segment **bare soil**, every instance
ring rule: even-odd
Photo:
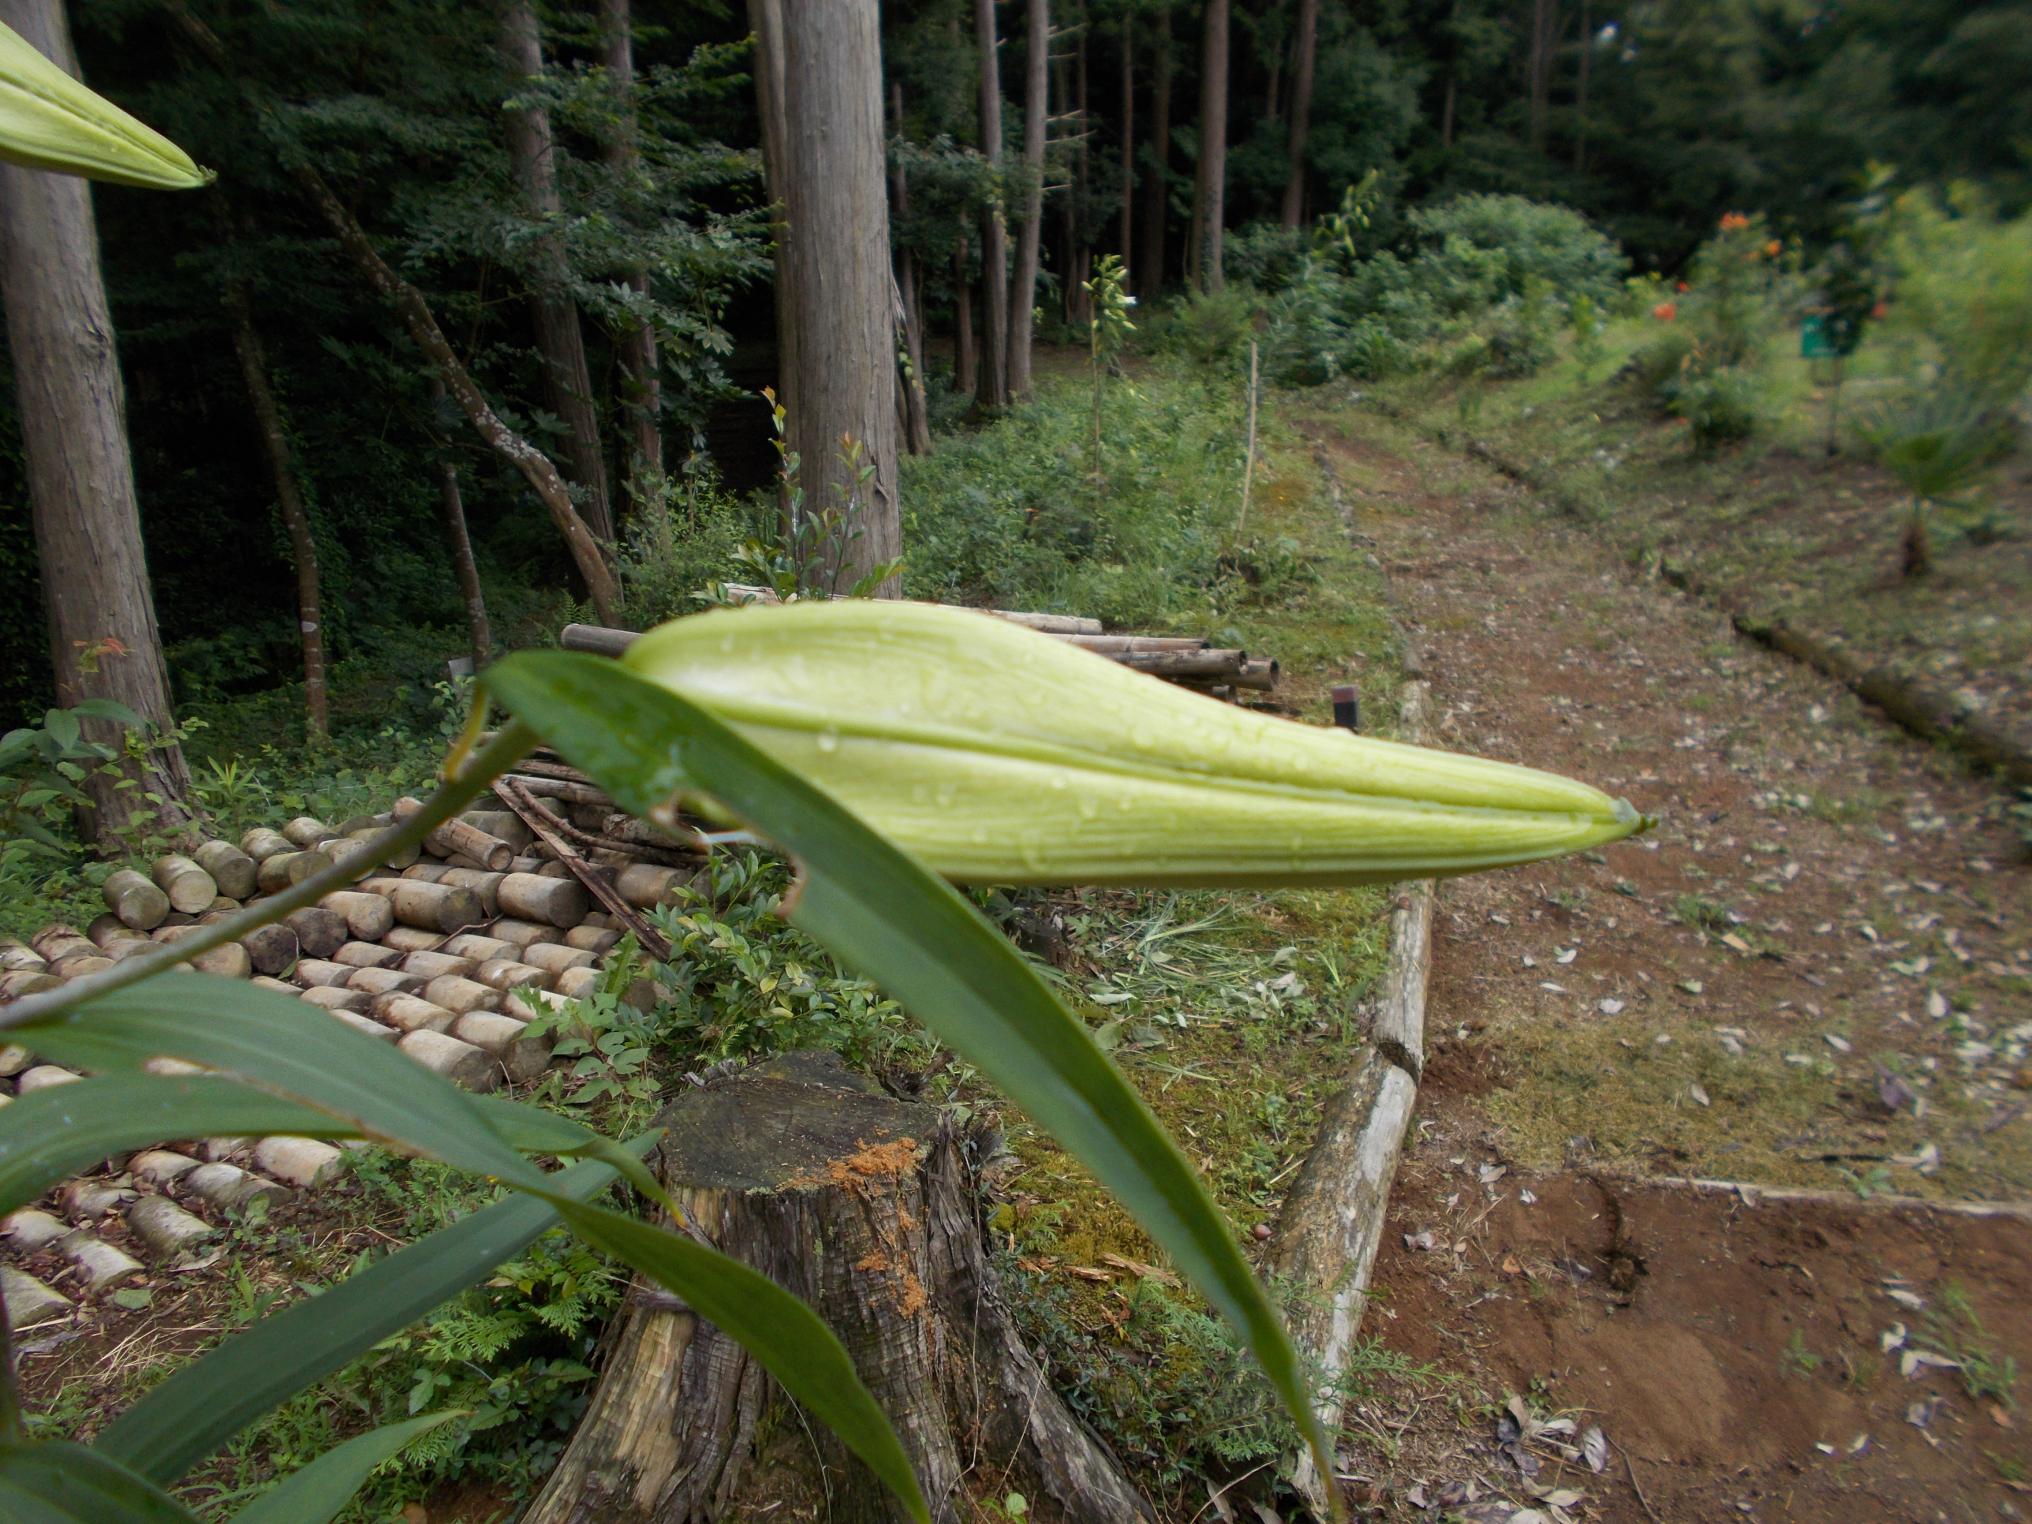
[[[1565,1515],[1607,1519],[1967,1520],[2032,1517],[2032,1448],[2008,1361],[2032,1362],[2032,1226],[1883,1205],[1884,1194],[2021,1200],[2032,1195],[2026,1040],[2032,1036],[2032,882],[1998,790],[1872,716],[1826,680],[1732,638],[1720,614],[1675,594],[1516,487],[1362,414],[1315,423],[1434,688],[1438,743],[1583,777],[1660,817],[1648,836],[1581,859],[1442,884],[1435,930],[1428,1076],[1365,1326],[1393,1348],[1461,1373],[1474,1400],[1376,1416],[1392,1443],[1354,1458],[1356,1498],[1386,1515],[1501,1519],[1563,1487],[1582,1493]],[[1658,1186],[1669,1175],[1825,1188],[1828,1201],[1803,1205]],[[1573,1424],[1499,1443],[1509,1394],[1532,1425],[1566,1416]],[[1609,1441],[1603,1471],[1562,1456],[1592,1424]]]

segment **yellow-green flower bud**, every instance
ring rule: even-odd
[[[84,86],[13,30],[0,23],[0,160],[147,188],[180,189],[200,187],[213,178],[174,143]]]
[[[700,704],[948,878],[983,883],[1193,885],[1349,884],[1472,871],[1586,849],[1633,834],[1649,823],[1626,803],[1559,775],[1265,717],[1136,673],[1102,657],[987,615],[920,604],[853,600],[714,612],[669,623],[638,638],[623,660],[640,675]]]

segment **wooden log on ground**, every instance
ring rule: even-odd
[[[1122,665],[1149,675],[1167,678],[1217,679],[1231,683],[1240,675],[1249,657],[1242,649],[1208,649],[1190,651],[1128,652],[1112,658]]]
[[[492,872],[505,871],[514,854],[512,845],[467,820],[455,818],[434,827],[425,842],[433,851],[448,857],[455,853],[464,854]],[[406,821],[425,808],[423,802],[413,797],[405,796],[394,801],[393,813],[397,821]]]
[[[102,888],[103,897],[110,911],[127,927],[144,932],[152,930],[161,924],[172,908],[169,898],[160,887],[136,871],[122,868],[108,875]]]
[[[313,817],[304,816],[292,819],[283,826],[281,834],[298,848],[307,849],[338,834],[331,826]]]
[[[87,938],[102,951],[108,951],[122,943],[137,940],[146,943],[152,942],[146,931],[129,927],[114,913],[110,911],[93,918],[84,930]]]
[[[256,928],[238,940],[240,946],[247,951],[254,975],[273,976],[286,972],[303,953],[296,931],[287,923],[270,923]],[[227,917],[234,912],[214,911],[200,918],[200,924],[209,925]]]
[[[497,887],[501,910],[512,916],[562,929],[578,925],[591,908],[591,897],[585,887],[574,878],[552,879],[529,874],[508,874]]]
[[[236,979],[249,979],[254,971],[249,950],[237,942],[230,942],[197,954],[188,960],[188,966],[204,973]],[[195,925],[163,928],[156,933],[157,941],[172,942],[196,934],[204,928]]]
[[[895,1424],[940,1524],[974,1518],[964,1485],[969,1472],[1026,1497],[1034,1516],[1077,1524],[1132,1524],[1155,1516],[1109,1455],[1060,1400],[1015,1332],[988,1260],[959,1138],[932,1107],[889,1099],[827,1055],[801,1052],[686,1091],[662,1116],[661,1176],[692,1223],[721,1248],[803,1297],[843,1338],[864,1381]],[[755,1363],[716,1328],[668,1298],[635,1291],[612,1332],[601,1382],[563,1458],[525,1517],[525,1524],[684,1524],[726,1517],[741,1492],[769,1384]],[[828,1433],[815,1436],[830,1477],[830,1518],[842,1524],[900,1521],[901,1508]]]
[[[519,817],[510,810],[492,810],[477,809],[466,811],[458,818],[507,843],[518,852],[531,846],[536,839]]]
[[[199,845],[192,855],[195,862],[214,879],[220,893],[232,898],[243,900],[255,893],[257,885],[257,865],[252,857],[231,843],[220,840],[207,840]]]
[[[167,896],[173,909],[195,915],[210,909],[219,892],[216,881],[192,859],[181,854],[167,854],[154,859],[150,875]]]
[[[393,907],[384,896],[347,890],[333,892],[320,900],[318,908],[334,912],[345,918],[352,939],[365,942],[380,942],[395,924]]]
[[[379,865],[389,871],[398,872],[414,863],[421,855],[420,849],[414,844],[380,856]],[[387,827],[383,826],[369,826],[345,832],[345,839],[371,846]]]
[[[240,845],[241,851],[259,863],[270,857],[297,850],[294,843],[280,833],[264,827],[255,827],[242,834]]]
[[[1395,1174],[1412,1117],[1422,1070],[1426,982],[1430,959],[1433,883],[1422,880],[1401,887],[1392,915],[1390,957],[1369,1043],[1349,1084],[1326,1103],[1317,1137],[1283,1203],[1270,1257],[1271,1270],[1297,1290],[1288,1319],[1294,1340],[1318,1371],[1321,1385],[1316,1411],[1330,1433],[1338,1428],[1345,1389],[1342,1381],[1358,1333]],[[1322,1478],[1303,1452],[1292,1463],[1292,1482],[1320,1517],[1326,1517],[1331,1478]],[[1423,733],[1426,685],[1416,681],[1404,685],[1400,728],[1407,741]]]
[[[313,874],[331,866],[332,861],[325,853],[309,850],[292,850],[271,855],[260,859],[257,871],[257,886],[262,894],[278,894]]]
[[[288,914],[282,923],[296,934],[303,956],[320,959],[328,959],[351,938],[350,922],[338,912],[318,907],[306,907]]]
[[[382,895],[390,901],[397,919],[405,925],[448,935],[485,920],[478,895],[464,887],[396,877],[374,877],[364,881],[361,887],[364,891]]]

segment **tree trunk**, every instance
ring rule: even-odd
[[[639,494],[641,476],[660,474],[665,463],[660,425],[661,397],[657,336],[649,322],[629,324],[616,340],[623,380],[623,396],[628,420],[626,474],[632,490]],[[601,56],[614,97],[619,128],[604,146],[604,162],[620,177],[633,177],[638,161],[631,0],[600,0]],[[650,288],[647,274],[638,268],[627,273],[627,285],[639,295],[646,296]]]
[[[1092,253],[1086,234],[1086,210],[1089,204],[1092,152],[1088,50],[1089,18],[1082,3],[1078,20],[1075,64],[1074,120],[1077,128],[1074,193],[1068,200],[1065,215],[1072,255],[1061,273],[1069,317],[1083,329],[1091,316],[1090,298],[1082,286],[1091,269]]]
[[[441,520],[466,614],[470,644],[476,672],[485,666],[492,658],[491,626],[467,526],[456,468],[442,440],[438,440],[438,466]],[[446,395],[442,381],[433,376],[429,385],[434,413],[443,406]]]
[[[604,457],[577,305],[569,290],[570,275],[563,243],[555,232],[542,235],[533,246],[535,272],[532,295],[534,326],[551,409],[565,425],[564,473],[583,495],[583,517],[596,538],[609,543],[615,536]],[[557,182],[554,145],[547,109],[538,104],[511,108],[505,114],[509,158],[527,210],[537,221],[554,225],[563,219],[563,205]],[[506,0],[501,13],[500,52],[514,90],[526,90],[540,82],[545,70],[534,0]]]
[[[1926,503],[1915,497],[1909,508],[1901,541],[1901,577],[1908,579],[1925,576],[1930,572],[1932,565]]]
[[[1224,283],[1223,264],[1224,196],[1226,170],[1230,0],[1207,0],[1203,45],[1200,123],[1200,150],[1197,182],[1197,216],[1194,234],[1199,288],[1208,292],[1219,290]]]
[[[1050,11],[1049,0],[1027,0],[1027,31],[1023,153],[1024,203],[1019,231],[1015,270],[1010,290],[1007,389],[1011,399],[1027,397],[1031,390],[1031,358],[1037,277],[1039,265],[1044,164],[1049,110],[1048,98]]]
[[[1169,210],[1170,116],[1173,66],[1168,5],[1160,5],[1156,12],[1157,35],[1154,50],[1155,71],[1152,94],[1152,121],[1149,142],[1148,178],[1144,187],[1142,261],[1136,283],[1140,295],[1148,299],[1161,289],[1165,275],[1165,237]]]
[[[1125,271],[1132,268],[1135,186],[1135,92],[1133,12],[1125,11],[1122,23],[1121,48],[1120,128],[1121,136],[1120,167],[1121,179],[1117,254]]]
[[[1457,88],[1457,80],[1454,73],[1450,72],[1447,79],[1443,98],[1441,122],[1441,139],[1443,149],[1450,149],[1453,143]]]
[[[923,379],[925,355],[918,297],[918,269],[916,255],[900,242],[894,250],[894,270],[898,294],[906,373],[898,377],[899,420],[906,450],[913,455],[928,455],[932,449]],[[890,192],[896,221],[908,216],[908,175],[900,161],[890,170]],[[903,98],[901,84],[891,85],[891,107],[896,137],[901,137],[903,126]]]
[[[420,291],[402,279],[380,257],[368,235],[306,157],[287,155],[286,167],[370,285],[397,311],[410,335],[482,440],[518,470],[544,505],[566,544],[602,622],[615,622],[620,614],[618,589],[603,548],[579,514],[567,484],[547,455],[509,428],[493,410],[438,325]],[[231,80],[240,78],[220,38],[181,0],[164,0],[164,7],[208,61]]]
[[[983,294],[983,324],[980,366],[974,397],[979,408],[994,410],[1006,407],[1009,397],[1008,372],[1009,318],[1007,280],[1007,236],[1003,210],[999,199],[982,213],[981,285]],[[976,40],[979,57],[979,103],[981,151],[992,174],[1000,176],[1002,131],[997,33],[994,0],[975,0]]]
[[[957,244],[954,255],[953,288],[955,311],[954,354],[954,386],[956,391],[969,394],[977,391],[977,357],[973,317],[972,283],[969,277],[966,242],[963,237]]]
[[[1153,1514],[1102,1446],[1061,1402],[1014,1330],[986,1256],[961,1141],[932,1107],[889,1099],[826,1053],[792,1054],[691,1089],[665,1112],[659,1171],[689,1220],[718,1246],[808,1301],[838,1334],[901,1438],[939,1524],[975,1518],[964,1482],[1023,1494],[1035,1516],[1078,1524],[1132,1524]],[[735,1516],[771,1384],[750,1356],[671,1297],[636,1290],[610,1334],[603,1378],[563,1458],[526,1516],[526,1524],[687,1524]],[[828,1432],[813,1435],[835,1524],[902,1520],[902,1509]]]
[[[787,411],[786,444],[800,459],[804,502],[813,511],[842,506],[844,534],[829,558],[835,592],[899,555],[895,354],[877,0],[749,0],[770,187],[777,211],[776,281],[781,401]],[[898,596],[900,580],[891,574],[877,588],[878,596]]]
[[[1551,73],[1559,27],[1558,0],[1532,0],[1533,6],[1529,61],[1529,140],[1534,151],[1543,152],[1546,145]]]
[[[307,734],[321,742],[329,733],[326,661],[315,539],[280,407],[271,386],[263,347],[253,321],[251,303],[244,285],[237,278],[228,283],[227,300],[234,324],[234,344],[271,473],[279,511],[290,544],[297,588],[298,627],[304,671]]]
[[[1589,3],[1583,0],[1580,11],[1580,39],[1576,101],[1576,134],[1574,150],[1574,167],[1576,174],[1584,174],[1586,169],[1587,123],[1590,65],[1594,44]]]
[[[166,733],[174,724],[170,693],[148,575],[125,423],[124,390],[103,282],[90,188],[83,178],[0,164],[0,286],[12,356],[33,528],[48,622],[57,704],[66,708],[92,698],[117,701]],[[93,773],[83,785],[96,806],[83,829],[104,839],[139,814],[174,832],[188,823],[188,773],[179,747],[170,744],[122,767],[138,791]],[[61,0],[0,0],[0,19],[73,76],[78,71]],[[87,737],[119,748],[124,727],[93,719],[83,726]]]
[[[1306,179],[1305,154],[1314,81],[1319,0],[1299,0],[1288,153],[1288,172],[1282,208],[1282,221],[1285,228],[1297,230],[1302,220]]]

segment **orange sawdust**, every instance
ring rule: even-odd
[[[905,1137],[890,1142],[871,1144],[857,1139],[854,1153],[845,1158],[830,1161],[826,1167],[826,1182],[836,1187],[858,1192],[876,1179],[900,1179],[914,1173],[917,1167],[917,1144],[913,1138]]]

